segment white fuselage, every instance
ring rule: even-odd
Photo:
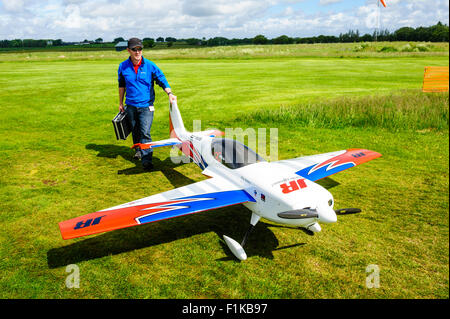
[[[277,223],[289,225],[308,227],[319,221],[326,223],[336,222],[336,215],[333,209],[334,202],[332,194],[323,187],[312,181],[306,179],[275,163],[262,161],[234,169],[227,167],[214,157],[211,149],[214,137],[205,136],[203,132],[186,133],[177,137],[185,143],[180,147],[185,155],[189,156],[202,170],[204,175],[212,177],[219,176],[226,179],[245,190],[256,201],[243,204],[257,215]],[[318,212],[318,217],[313,218],[293,219],[279,218],[278,213],[300,209],[310,209]]]

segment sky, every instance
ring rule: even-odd
[[[0,39],[61,39],[65,41],[80,41],[101,38],[105,41],[111,41],[115,38],[146,37],[206,38],[219,36],[229,38],[252,38],[260,33],[271,39],[283,35],[292,37],[303,37],[323,35],[337,35],[353,30],[359,30],[360,34],[373,33],[377,25],[378,11],[380,29],[386,29],[392,32],[401,27],[431,26],[439,22],[449,25],[449,0],[385,0],[387,7],[377,6],[378,0],[205,0],[52,0],[48,1],[30,0],[0,0]]]

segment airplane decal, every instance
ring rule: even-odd
[[[294,180],[289,182],[289,185],[288,183],[280,184],[280,188],[282,189],[282,193],[287,194],[300,189],[306,188],[307,186],[304,179],[297,179],[299,180]]]
[[[203,171],[208,165],[201,154],[199,154],[191,141],[183,141],[181,147],[181,151],[187,156],[192,159],[194,163],[196,163]]]
[[[299,175],[312,181],[315,181],[331,175],[352,167],[356,165],[353,162],[337,164],[338,161],[334,161],[326,164],[314,165],[307,167],[295,173]]]
[[[298,175],[308,179],[308,180],[315,181],[337,173],[360,164],[381,156],[379,153],[367,150],[359,149],[348,149],[344,153],[322,162],[306,167],[294,173]]]
[[[103,215],[103,216],[96,217],[95,219],[88,219],[85,221],[81,221],[77,222],[74,228],[73,228],[74,230],[91,226],[99,224],[102,218],[106,216],[107,215]]]
[[[215,192],[184,197],[179,197],[171,200],[140,204],[135,201],[124,205],[103,210],[60,223],[60,228],[64,239],[74,238],[88,235],[137,225],[181,216],[241,203],[248,202],[256,202],[245,190],[228,190],[230,191]]]
[[[206,194],[181,198],[171,203],[166,203],[161,206],[151,208],[152,212],[149,214],[143,215],[136,219],[141,224],[156,221],[163,219],[171,218],[216,208],[232,205],[232,203],[239,202],[239,203],[248,201],[255,202],[255,201],[247,192],[239,190],[229,191]],[[176,206],[179,204],[183,204],[180,206]]]

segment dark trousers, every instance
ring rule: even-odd
[[[140,143],[148,143],[152,141],[150,132],[153,120],[154,111],[150,111],[149,107],[135,107],[128,104],[126,110],[131,125],[133,144]],[[151,148],[147,149],[141,149],[142,159],[142,163],[147,162],[152,160],[152,154],[153,150]]]

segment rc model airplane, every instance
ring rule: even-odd
[[[135,145],[142,149],[169,146],[177,147],[196,164],[202,169],[202,173],[210,178],[202,181],[72,219],[58,223],[64,240],[129,227],[233,205],[242,204],[252,211],[249,230],[245,234],[241,244],[227,236],[223,236],[226,243],[235,256],[240,260],[245,260],[247,256],[243,248],[250,233],[261,217],[279,224],[302,227],[312,232],[321,232],[319,222],[327,224],[337,222],[337,214],[360,212],[358,209],[349,209],[333,210],[334,200],[332,194],[315,181],[379,157],[379,153],[364,149],[350,149],[280,161],[268,162],[245,145],[235,140],[219,137],[224,133],[216,130],[193,132],[186,131],[176,102],[170,105],[170,139]]]

